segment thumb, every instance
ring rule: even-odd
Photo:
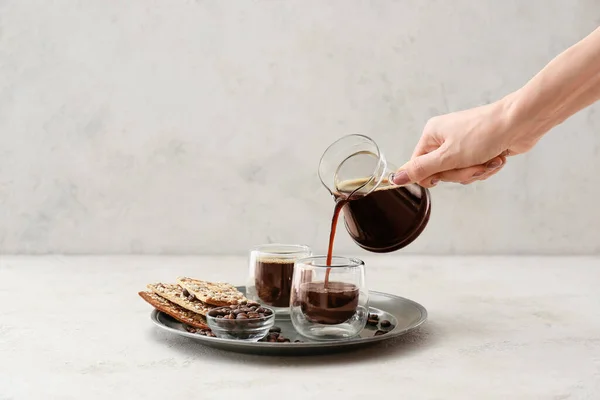
[[[400,168],[394,175],[392,179],[393,183],[397,185],[405,185],[412,182],[420,182],[431,176],[443,171],[442,152],[439,148],[432,152],[415,157]]]

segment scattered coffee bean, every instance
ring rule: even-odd
[[[389,328],[392,325],[390,321],[388,320],[385,320],[381,321],[381,327],[385,328]]]
[[[196,299],[194,295],[192,294],[191,293],[189,297],[188,295],[188,300],[190,301],[194,301]]]
[[[287,338],[286,338],[278,332],[272,332],[260,340],[261,342],[276,343],[292,343],[291,339]],[[296,340],[292,342],[295,343],[304,343],[300,340]]]
[[[368,325],[373,326],[377,326],[379,322],[377,321],[379,320],[372,319],[368,319],[367,322]]]
[[[189,291],[187,289],[183,288],[182,292],[184,297],[189,297],[190,295]]]
[[[274,326],[268,331],[271,333],[279,333],[281,332],[281,328],[276,326]]]
[[[378,336],[386,334],[388,332],[381,330],[377,330],[374,335],[374,336]]]
[[[379,315],[374,313],[370,313],[368,316],[369,321],[370,320],[374,320],[378,321],[379,319]]]

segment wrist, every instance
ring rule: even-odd
[[[523,89],[519,89],[500,100],[498,105],[505,130],[510,135],[511,139],[526,139],[537,140],[559,123],[554,113],[548,112],[538,105],[525,93]]]

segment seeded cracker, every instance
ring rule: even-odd
[[[205,318],[199,314],[184,309],[176,304],[172,303],[156,294],[152,292],[139,292],[138,294],[147,302],[152,305],[156,309],[169,315],[180,322],[187,324],[196,328],[205,329],[209,329]]]
[[[238,304],[242,301],[247,301],[243,294],[232,285],[227,283],[215,283],[193,279],[185,277],[180,277],[176,280],[182,287],[186,289],[202,302],[216,306],[225,306]]]
[[[175,284],[156,283],[147,285],[148,289],[158,295],[188,310],[205,316],[211,309],[216,307],[202,302],[200,300],[196,299],[194,295],[179,285]]]

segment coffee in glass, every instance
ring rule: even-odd
[[[298,259],[308,257],[312,255],[311,249],[307,246],[303,245],[281,244],[267,244],[258,246],[251,250],[249,260],[249,276],[246,287],[247,297],[251,300],[256,301],[271,307],[279,314],[286,313],[289,309],[294,263]]]

